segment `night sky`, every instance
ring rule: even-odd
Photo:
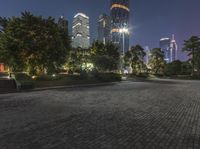
[[[200,0],[131,0],[131,32],[132,32],[130,41],[132,45],[136,44],[140,44],[143,46],[147,45],[151,48],[159,46],[159,39],[162,37],[171,37],[172,34],[175,34],[175,38],[177,42],[180,50],[184,40],[189,38],[190,36],[195,35],[200,36]],[[74,15],[78,12],[82,12],[88,15],[90,18],[91,36],[93,40],[96,36],[97,32],[97,19],[100,14],[105,12],[109,15],[109,0],[0,0],[0,16],[10,17],[13,16],[19,16],[21,11],[27,10],[37,15],[41,15],[45,17],[50,16],[57,18],[61,15],[64,15],[66,19],[71,22]]]

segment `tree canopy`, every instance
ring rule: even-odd
[[[188,56],[190,57],[189,61],[191,62],[192,66],[192,75],[195,75],[195,71],[197,72],[199,77],[200,77],[200,38],[196,36],[193,36],[191,37],[187,40],[184,41],[184,44],[183,51],[187,51],[188,52]]]
[[[109,42],[105,44],[101,43],[103,42],[96,41],[92,44],[91,51],[91,59],[95,66],[97,70],[102,71],[110,71],[117,70],[119,65],[120,60],[120,56],[119,52],[118,47],[113,44],[114,43]]]
[[[144,61],[144,56],[147,54],[143,51],[145,50],[139,45],[135,45],[137,46],[132,46],[130,51],[126,52],[124,59],[125,64],[126,68],[127,66],[132,68],[134,74],[135,73],[142,73],[140,72],[146,68],[143,59]]]
[[[35,16],[29,12],[24,11],[20,17],[14,17],[7,19],[5,27],[3,32],[0,37],[0,50],[1,60],[7,65],[13,69],[13,71],[27,71],[32,74],[43,73],[46,71],[49,73],[53,72],[59,67],[66,62],[68,51],[70,47],[70,43],[69,38],[65,30],[61,30],[55,22],[55,21],[51,16],[46,19],[39,16]]]
[[[163,74],[165,63],[164,58],[164,54],[161,50],[160,48],[153,48],[155,49],[151,49],[151,58],[149,62],[150,68],[151,66],[151,71],[156,74]]]

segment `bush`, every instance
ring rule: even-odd
[[[107,82],[117,81],[121,81],[121,75],[116,73],[99,73],[96,75],[96,79],[100,81]]]
[[[53,75],[40,75],[42,76],[38,76],[36,79],[36,80],[41,81],[51,81],[63,79],[62,78],[60,75],[51,76]]]
[[[24,81],[24,80],[28,81],[32,81],[32,80],[31,76],[30,76],[25,73],[14,73],[14,76],[17,81]]]
[[[21,89],[30,89],[34,88],[34,84],[32,80],[31,76],[30,76],[25,73],[14,73],[14,76],[16,80],[19,84]]]

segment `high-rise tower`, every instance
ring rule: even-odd
[[[105,45],[105,43],[110,41],[111,39],[110,32],[111,28],[110,21],[110,17],[108,15],[104,14],[103,14],[99,16],[98,23],[98,41],[100,41],[104,43]]]
[[[175,40],[174,35],[172,35],[171,46],[170,44],[171,49],[170,53],[171,51],[171,62],[176,61],[174,60],[178,60],[178,46]]]
[[[178,47],[174,37],[174,35],[172,35],[172,39],[168,38],[161,38],[160,41],[160,47],[161,49],[164,53],[164,59],[166,62],[167,63],[173,62],[174,61],[178,59]]]
[[[112,42],[118,45],[120,49],[120,52],[123,54],[127,51],[129,50],[129,19],[130,11],[129,4],[129,0],[111,0],[110,11],[111,9],[111,34]]]
[[[59,20],[58,21],[58,25],[59,27],[68,31],[68,22],[69,21],[65,20],[64,16],[60,16]]]
[[[72,47],[76,48],[80,47],[81,48],[89,48],[90,44],[90,40],[89,27],[89,17],[82,13],[77,13],[74,17],[72,25]]]
[[[171,55],[171,47],[170,49],[171,42],[170,38],[161,38],[160,41],[160,47],[162,51],[164,54],[164,61],[165,59],[166,63],[170,63],[171,61],[171,57],[170,59]]]

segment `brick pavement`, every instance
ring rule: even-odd
[[[82,88],[70,90],[63,89],[26,93],[0,95],[0,149],[199,149],[200,147],[200,82],[190,81],[171,81],[159,80],[161,81],[143,82],[125,82],[110,86],[87,88]]]

